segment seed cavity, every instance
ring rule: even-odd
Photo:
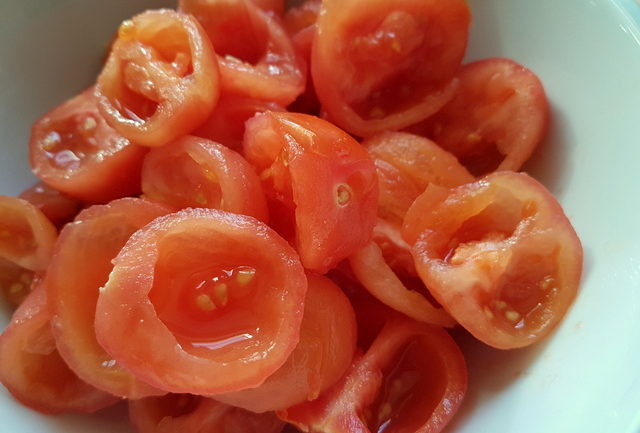
[[[196,299],[197,306],[202,310],[208,312],[212,311],[216,309],[216,306],[209,295],[205,294],[200,294]]]

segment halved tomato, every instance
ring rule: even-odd
[[[94,329],[95,310],[100,288],[106,283],[113,266],[112,261],[132,234],[154,219],[172,211],[169,207],[138,198],[124,198],[105,205],[95,205],[81,212],[72,224],[66,225],[61,232],[47,274],[47,290],[52,313],[51,321],[56,342],[60,354],[69,366],[81,379],[97,388],[120,397],[137,398],[165,393],[140,381],[119,365],[97,342]]]
[[[548,103],[542,83],[532,71],[510,59],[504,58],[491,58],[477,61],[463,66],[457,76],[460,84],[453,99],[446,104],[439,112],[422,123],[410,128],[411,131],[425,135],[453,154],[475,175],[483,175],[495,170],[518,170],[531,155],[547,130],[549,111]]]
[[[198,207],[219,209],[229,212],[252,216],[262,221],[268,220],[268,211],[260,180],[251,165],[239,154],[218,143],[200,137],[184,136],[167,147],[152,150],[145,159],[142,176],[142,189],[146,198],[165,203],[178,209],[189,207]]]
[[[416,201],[407,213],[403,229],[403,237],[411,245],[418,273],[437,301],[465,328],[478,339],[496,348],[506,349],[526,346],[544,337],[558,324],[569,308],[577,292],[582,266],[582,247],[574,229],[556,200],[543,185],[527,175],[505,171],[489,175],[476,182],[449,190],[431,185]]]
[[[147,11],[122,23],[108,59],[98,79],[96,89],[100,110],[109,124],[121,134],[137,144],[152,147],[161,146],[195,129],[209,116],[217,101],[219,94],[219,75],[214,51],[203,29],[193,17],[171,10],[164,9]]]
[[[20,193],[18,197],[29,202],[38,208],[57,228],[61,228],[65,224],[73,219],[80,210],[82,206],[81,202],[42,182],[36,184]]]
[[[234,150],[239,151],[242,149],[242,143],[245,131],[245,122],[257,113],[268,111],[286,111],[285,108],[275,103],[241,96],[229,95],[225,95],[219,101],[216,107],[209,118],[197,129],[191,134],[196,136],[205,138],[222,144]]]
[[[98,110],[97,100],[92,87],[61,104],[43,116],[33,124],[29,146],[31,168],[35,175],[46,184],[71,196],[89,202],[106,202],[110,200],[136,194],[140,191],[140,171],[143,158],[147,150],[133,144],[108,125],[102,114]]]
[[[253,218],[210,209],[188,209],[156,220],[132,236],[113,262],[114,268],[98,299],[95,325],[98,341],[118,364],[131,371],[140,379],[158,388],[171,392],[209,395],[235,391],[258,386],[284,364],[298,342],[307,283],[304,271],[294,250],[269,227]]]
[[[258,387],[237,392],[213,396],[216,400],[255,412],[262,412],[285,409],[296,404],[316,399],[321,393],[338,381],[350,365],[356,348],[356,320],[354,311],[348,299],[332,281],[322,276],[308,275],[308,288],[300,334],[300,341],[285,364]]]
[[[256,116],[248,121],[244,144],[244,156],[255,166],[262,180],[267,196],[292,212],[295,207],[295,242],[303,264],[306,268],[323,274],[370,240],[376,217],[377,195],[377,182],[374,164],[362,146],[346,133],[328,122],[313,116],[296,113],[281,113],[267,112]]]
[[[82,381],[70,370],[57,352],[49,321],[51,313],[47,305],[46,289],[41,282],[15,312],[9,325],[0,336],[0,381],[16,399],[26,406],[43,413],[52,414],[67,412],[79,412],[90,413],[116,403],[119,398],[98,390]]]
[[[289,105],[305,88],[305,64],[299,60],[289,37],[278,19],[262,10],[250,0],[179,0],[179,10],[193,15],[201,23],[217,52],[220,71],[222,92],[226,94],[244,95],[252,98],[275,102],[283,106]]]
[[[453,95],[458,82],[454,79],[466,48],[471,14],[465,0],[396,0],[368,0],[365,8],[361,0],[323,0],[317,23],[318,27],[312,50],[311,72],[320,102],[332,120],[347,131],[358,136],[369,136],[382,131],[403,128],[424,119],[438,111]]]
[[[443,429],[458,409],[466,392],[467,372],[463,356],[453,339],[442,329],[403,319],[394,319],[386,325],[366,353],[354,363],[341,382],[314,401],[306,403],[278,412],[278,416],[303,430],[323,433],[368,432],[408,433],[421,432],[437,433]]]
[[[138,433],[279,433],[285,424],[272,413],[262,414],[251,413],[245,410],[227,405],[205,397],[188,394],[171,394],[161,397],[151,397],[139,400],[129,400],[129,416],[132,423]]]
[[[0,196],[0,258],[7,260],[23,268],[33,271],[44,271],[48,265],[57,236],[57,231],[55,227],[40,210],[30,203],[22,199],[8,196]]]

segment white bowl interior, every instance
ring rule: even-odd
[[[530,348],[507,352],[490,349],[461,333],[460,339],[469,361],[470,379],[469,392],[460,414],[446,431],[450,433],[504,432],[535,433],[597,433],[608,432],[631,433],[640,431],[640,233],[636,226],[640,218],[640,178],[635,174],[640,157],[637,128],[640,123],[640,25],[640,7],[631,0],[469,0],[474,16],[468,59],[499,56],[511,57],[537,72],[545,86],[554,111],[549,137],[525,169],[540,179],[559,198],[582,240],[585,248],[585,268],[580,296],[560,328],[548,340]],[[92,84],[106,46],[119,21],[150,6],[173,6],[171,1],[151,0],[96,2],[61,0],[54,3],[35,0],[2,0],[0,12],[0,194],[16,194],[34,181],[28,170],[27,149],[30,124],[54,105]],[[0,418],[6,431],[36,432],[131,432],[117,407],[96,417],[73,416],[45,417],[19,405],[0,387]],[[0,310],[0,328],[9,321],[9,310]]]

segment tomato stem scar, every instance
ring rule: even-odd
[[[352,194],[351,188],[346,184],[339,184],[336,189],[336,202],[339,206],[344,207],[348,205],[351,202]]]

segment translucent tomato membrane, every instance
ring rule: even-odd
[[[191,238],[188,234],[174,234],[163,238],[159,245],[159,255],[155,270],[154,284],[149,296],[159,317],[176,337],[184,350],[197,356],[214,349],[219,362],[238,360],[236,349],[259,344],[254,342],[263,331],[256,324],[261,322],[263,317],[275,314],[267,311],[270,304],[269,297],[276,296],[265,283],[273,277],[264,264],[252,262],[253,258],[209,245],[202,245],[200,240]],[[224,246],[224,239],[219,243]]]
[[[163,176],[155,176],[152,183],[150,182],[149,188],[145,188],[145,195],[151,199],[164,202],[180,208],[192,207],[196,202],[200,207],[221,208],[222,192],[216,174],[205,168],[190,153],[182,153],[171,158],[155,158],[155,168]]]
[[[155,83],[149,79],[148,63],[153,63],[162,70],[167,76],[184,77],[191,75],[194,71],[191,56],[191,48],[189,42],[189,35],[179,23],[172,20],[147,20],[137,25],[124,22],[119,31],[119,38],[113,49],[120,53],[121,59],[120,73],[122,74],[121,86],[109,97],[116,108],[130,119],[136,122],[143,122],[149,120],[156,112],[163,99],[158,87],[166,83]]]
[[[448,367],[443,364],[441,355],[435,351],[432,345],[426,337],[416,336],[400,349],[395,361],[383,369],[384,380],[375,401],[365,409],[364,418],[371,432],[383,433],[404,432],[414,432],[420,429],[440,402],[446,390],[447,384],[447,376],[441,373]]]
[[[421,64],[425,57],[430,55],[436,44],[427,38],[430,33],[424,29],[430,24],[422,22],[415,16],[406,11],[397,10],[388,14],[384,20],[376,25],[376,20],[359,20],[358,25],[344,32],[345,34],[358,35],[350,38],[347,57],[355,64],[354,70],[368,70],[368,80],[364,80],[360,77],[354,77],[353,83],[360,83],[359,88],[349,90],[350,98],[349,102],[356,113],[364,119],[384,118],[391,113],[399,112],[415,104],[416,99],[444,87],[452,77],[428,77],[435,72]],[[432,82],[434,78],[438,78],[429,88],[425,88],[425,82]]]
[[[533,234],[528,234],[536,216],[537,206],[533,201],[521,201],[506,190],[498,190],[492,202],[462,224],[450,238],[451,242],[441,252],[441,258],[452,265],[461,265],[470,259],[480,268],[486,266],[488,270],[496,261],[503,260],[506,265],[497,278],[495,291],[479,291],[480,304],[485,306],[485,313],[498,327],[536,329],[549,320],[543,306],[548,305],[557,292],[556,286],[555,264],[558,260],[559,248],[547,232],[533,231]],[[515,240],[524,236],[529,238],[525,240]]]

